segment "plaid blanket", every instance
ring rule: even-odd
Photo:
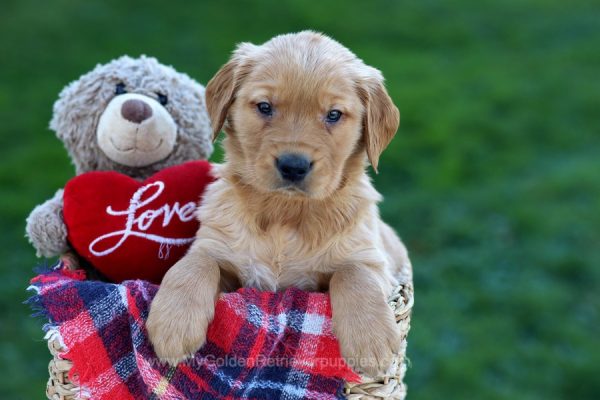
[[[31,287],[36,293],[29,301],[33,308],[51,321],[44,328],[59,335],[66,350],[62,356],[74,363],[69,377],[94,399],[341,399],[344,380],[359,381],[358,377],[341,358],[338,343],[331,331],[331,306],[327,295],[291,289],[279,293],[263,292],[252,289],[244,289],[222,295],[216,306],[216,316],[208,331],[207,342],[192,360],[180,364],[175,368],[159,362],[148,339],[145,325],[150,303],[159,287],[144,281],[126,281],[121,284],[86,281],[81,273],[62,269],[43,273],[31,280]]]

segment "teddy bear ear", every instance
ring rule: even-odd
[[[63,143],[70,156],[72,163],[75,167],[77,174],[98,169],[100,163],[104,156],[98,147],[95,139],[96,131],[96,124],[104,108],[96,106],[103,103],[109,95],[105,94],[103,77],[106,66],[99,64],[91,71],[84,74],[64,87],[53,105],[53,111],[49,127]],[[90,107],[91,103],[95,107]]]
[[[244,79],[251,71],[253,64],[250,54],[257,47],[249,43],[241,43],[234,52],[231,58],[217,73],[209,82],[206,87],[205,95],[207,108],[211,122],[213,134],[213,141],[215,141],[225,122],[230,107],[234,102],[236,94]]]

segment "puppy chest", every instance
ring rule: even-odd
[[[322,257],[307,254],[298,236],[292,230],[276,229],[266,235],[254,239],[246,252],[246,256],[239,260],[239,270],[241,282],[245,287],[256,287],[263,290],[277,291],[292,286],[307,290],[317,290],[322,285],[323,274],[315,270],[316,260]]]

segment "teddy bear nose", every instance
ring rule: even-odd
[[[135,99],[129,99],[122,104],[121,111],[122,116],[129,121],[136,123],[140,123],[152,116],[152,110],[150,106],[145,102],[141,100]]]

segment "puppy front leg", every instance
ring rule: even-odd
[[[156,353],[161,360],[173,365],[193,355],[205,342],[207,329],[214,316],[215,303],[218,295],[220,271],[217,261],[208,255],[205,250],[196,243],[185,256],[172,267],[163,278],[160,288],[152,302],[147,323],[149,338],[154,347]]]
[[[385,285],[381,282],[381,278],[373,268],[366,265],[347,266],[335,272],[330,280],[330,293],[332,309],[333,330],[339,341],[342,354],[348,363],[358,371],[374,377],[382,374],[389,368],[395,353],[399,352],[400,342],[400,337],[393,312],[387,303],[387,294],[384,290]]]

